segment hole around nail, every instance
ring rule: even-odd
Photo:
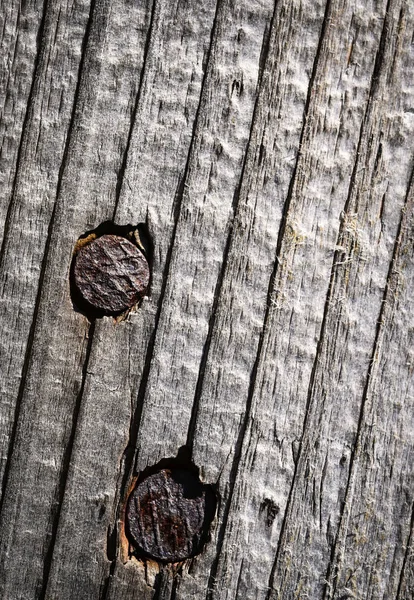
[[[166,459],[156,466],[146,470],[138,479],[129,496],[126,504],[125,523],[126,535],[133,549],[133,553],[137,558],[152,559],[162,563],[176,563],[195,556],[200,553],[208,540],[210,527],[216,512],[217,498],[212,486],[202,483],[199,478],[197,469],[193,466],[186,467],[173,459],[170,461]]]
[[[74,309],[84,314],[91,320],[108,315],[116,317],[125,315],[147,295],[150,285],[152,254],[152,243],[145,224],[120,226],[110,222],[105,222],[95,229],[86,233],[79,238],[74,248],[70,272],[70,291]]]

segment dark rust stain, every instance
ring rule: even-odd
[[[272,500],[268,498],[265,498],[260,507],[260,513],[266,510],[266,523],[268,527],[272,526],[275,519],[280,510],[279,506]]]
[[[127,534],[139,555],[149,557],[162,562],[179,562],[198,554],[207,540],[209,527],[214,517],[216,506],[216,497],[210,486],[202,484],[196,474],[190,470],[178,468],[174,469],[163,469],[148,476],[138,483],[130,495],[127,503],[126,516]]]
[[[136,245],[124,237],[113,234],[105,234],[81,246],[74,258],[73,273],[74,284],[83,301],[94,310],[109,315],[116,315],[133,307],[145,294],[147,290],[150,276],[149,265],[144,255]]]

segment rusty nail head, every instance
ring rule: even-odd
[[[75,285],[83,300],[95,310],[107,314],[118,314],[132,307],[145,295],[149,282],[149,266],[145,257],[138,247],[127,239],[119,235],[107,234],[99,237],[81,247],[74,258],[74,268],[73,273]]]
[[[129,497],[126,510],[127,530],[131,541],[139,553],[162,562],[179,562],[200,553],[207,538],[209,527],[214,517],[216,506],[216,497],[210,486],[202,484],[196,474],[189,469],[164,469],[147,477],[136,486]]]

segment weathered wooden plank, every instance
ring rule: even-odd
[[[279,455],[282,436],[278,431],[278,412],[286,412],[291,404],[298,410],[294,399],[302,385],[304,400],[316,346],[316,336],[321,323],[333,248],[336,240],[338,215],[343,206],[351,173],[351,161],[343,158],[356,153],[359,130],[368,92],[368,81],[352,94],[352,104],[343,101],[354,92],[355,80],[346,76],[348,45],[344,42],[358,28],[361,46],[354,50],[364,54],[364,66],[372,61],[376,48],[367,49],[364,45],[371,37],[372,17],[352,25],[355,15],[334,2],[325,16],[325,32],[317,58],[299,159],[292,190],[288,188],[292,171],[287,173],[285,191],[287,198],[281,243],[268,248],[270,259],[276,254],[278,271],[268,303],[270,307],[258,370],[255,375],[254,356],[246,359],[252,343],[245,350],[243,342],[253,325],[247,321],[253,311],[246,311],[245,323],[238,319],[239,338],[235,324],[228,325],[228,315],[235,310],[234,298],[239,296],[241,308],[246,304],[244,281],[229,280],[230,292],[218,311],[216,330],[213,336],[211,366],[207,365],[195,439],[196,455],[203,457],[197,460],[219,478],[225,505],[217,546],[223,554],[218,576],[214,563],[209,584],[224,596],[232,597],[238,593],[260,597],[267,592],[267,581],[277,538],[276,523],[273,530],[266,526],[266,511],[277,513],[279,496],[286,498],[292,471],[291,440],[287,440],[282,469],[273,469],[280,461]],[[228,513],[238,460],[237,453],[233,465],[228,459],[238,435],[244,435],[243,427],[238,424],[243,405],[236,408],[234,399],[250,397],[247,404],[248,427],[240,465],[240,479],[236,484],[234,504]],[[274,156],[279,124],[274,117],[270,124],[258,121],[258,130],[266,128],[266,145],[262,155],[269,157],[261,169],[271,171],[274,160],[280,164]],[[276,195],[279,190],[275,181],[265,175],[263,189],[246,187],[257,210],[266,202],[267,194]],[[263,275],[253,280],[254,300],[264,315],[267,286],[271,272],[268,266],[267,280]],[[264,241],[270,237],[265,229],[248,238],[250,266],[263,252]],[[243,364],[250,360],[253,383],[230,377],[231,369],[238,373],[243,373]],[[338,139],[338,126],[353,107],[354,119],[349,119],[342,131],[343,139]],[[291,372],[301,371],[290,383],[283,374],[283,365],[289,363]],[[243,239],[240,234],[235,241],[234,261],[240,260],[239,244]],[[284,408],[276,405],[275,397],[283,393]],[[200,568],[199,581],[205,586],[205,566]],[[325,84],[326,72],[331,74],[330,85]],[[227,514],[230,514],[228,529],[224,535]],[[183,598],[189,592],[183,581]],[[278,77],[270,65],[270,77]],[[281,157],[289,154],[282,146]],[[251,173],[258,173],[257,161]],[[268,89],[275,88],[271,78]],[[271,211],[261,210],[267,218]],[[212,396],[217,398],[213,406],[210,400]],[[337,81],[344,81],[339,91]],[[268,99],[264,107],[273,106]],[[293,60],[288,52],[285,60]],[[229,480],[230,493],[225,489]],[[225,409],[231,402],[232,410]],[[249,431],[254,423],[254,434]],[[252,466],[253,455],[257,462]],[[297,435],[295,430],[289,437]]]
[[[398,598],[412,521],[413,459],[414,444],[412,354],[412,284],[414,209],[413,180],[412,174],[403,211],[381,308],[367,386],[362,401],[354,452],[350,469],[344,508],[340,525],[333,549],[326,597],[340,598],[349,592],[364,597]],[[408,97],[413,94],[412,75],[408,49],[414,26],[403,7],[399,14],[393,68],[390,79],[395,90],[393,118],[387,123],[392,141],[397,131],[408,140],[412,126],[403,119]],[[394,169],[396,154],[401,150],[388,147],[388,172]],[[403,180],[399,170],[396,179],[389,181],[389,186],[399,186]],[[394,203],[388,203],[388,210],[395,211]],[[381,167],[387,167],[387,162],[383,159]],[[394,119],[397,113],[401,119]]]
[[[204,52],[208,49],[215,7],[213,1],[202,6],[177,3],[157,2],[154,6],[145,64],[122,188],[116,213],[116,220],[121,223],[143,221],[147,219],[157,250],[154,261],[150,298],[145,301],[138,313],[131,315],[130,322],[114,327],[111,319],[98,322],[82,402],[82,418],[79,422],[73,455],[73,468],[70,473],[47,594],[51,599],[59,593],[63,597],[94,597],[99,591],[103,595],[107,593],[109,581],[105,581],[113,570],[117,551],[110,536],[106,556],[102,551],[102,540],[117,518],[117,486],[122,487],[125,467],[131,465],[129,434],[134,435],[134,419],[140,378],[145,364],[146,345],[150,342],[159,301],[163,286],[163,272],[168,258],[175,215],[174,207],[176,190],[184,173],[202,81]],[[123,568],[116,586],[116,596],[122,592],[125,576],[135,590],[136,570]],[[107,512],[104,518],[97,512],[92,520],[90,507],[97,497],[102,498]],[[73,561],[71,550],[75,539],[78,551],[83,557],[78,570],[71,568]],[[97,418],[102,425],[114,422],[116,415],[119,427],[97,427]],[[83,495],[76,494],[81,488],[91,500],[85,505]],[[79,576],[84,572],[85,564],[90,576],[87,581]],[[92,457],[85,469],[85,454]],[[100,453],[90,453],[89,448],[98,448]]]
[[[411,168],[409,156],[401,157],[398,167],[394,166],[391,149],[395,144],[390,123],[399,107],[398,95],[393,87],[391,74],[395,49],[398,44],[398,37],[401,2],[389,2],[374,69],[368,105],[361,130],[357,157],[340,228],[323,324],[309,390],[309,396],[295,473],[284,517],[273,570],[269,584],[272,590],[268,597],[284,597],[299,594],[321,597],[325,594],[326,578],[333,542],[341,517],[350,464],[352,460],[361,407],[375,345],[375,334],[393,249],[391,245],[396,237],[398,210],[403,203]],[[382,235],[382,221],[386,224],[387,235]],[[381,211],[390,202],[394,210]],[[401,139],[405,140],[404,131],[400,128]],[[393,194],[386,192],[388,182]]]
[[[225,544],[230,550],[232,554],[228,559],[228,567],[224,570],[226,579],[218,582],[218,589],[225,589],[230,595],[229,586],[233,585],[246,593],[252,590],[256,580],[263,590],[266,585],[263,575],[255,577],[253,570],[260,570],[268,554],[268,543],[267,538],[271,534],[266,532],[266,526],[261,523],[260,514],[265,509],[261,518],[266,521],[267,507],[272,515],[271,522],[280,508],[274,498],[261,506],[261,502],[267,499],[261,494],[272,491],[268,486],[264,487],[259,478],[252,476],[250,484],[246,482],[247,473],[251,466],[251,461],[258,461],[253,475],[257,475],[264,462],[259,459],[261,447],[267,456],[274,435],[271,431],[268,444],[264,443],[265,436],[263,423],[269,422],[272,429],[273,418],[269,418],[269,410],[262,397],[263,411],[260,420],[256,411],[253,415],[255,420],[254,427],[258,430],[254,436],[260,440],[257,448],[255,441],[247,436],[246,452],[247,458],[242,460],[241,478],[239,495],[231,511],[233,518],[229,525],[229,532],[226,537]],[[269,346],[265,345],[266,350],[269,355],[269,369],[267,374],[270,388],[273,384],[272,371],[275,372],[275,363],[279,353],[273,354],[273,364],[271,363],[272,355],[269,351]],[[292,326],[292,318],[282,319],[279,313],[279,318],[273,325],[276,329],[275,337],[281,338],[280,326],[284,322],[290,322],[289,338],[295,331]],[[249,493],[249,489],[256,496],[253,505],[244,509],[245,521],[241,521],[239,511],[244,504]],[[280,474],[269,471],[266,482],[273,477],[277,478],[273,494],[277,493],[283,496],[280,489]],[[243,565],[249,564],[249,569],[241,568],[239,582],[233,573],[238,573],[238,567],[234,563],[234,556],[239,556],[239,564]],[[286,358],[292,352],[293,340],[290,340],[290,352],[281,352],[281,359],[286,363]],[[281,415],[283,421],[283,410],[279,404],[278,411],[274,413],[277,423]],[[286,429],[282,429],[283,435],[279,435],[290,450],[290,444],[286,443]],[[306,306],[306,299],[301,295],[300,306]],[[314,302],[318,292],[315,288],[314,293],[310,298]],[[305,285],[302,279],[301,288],[308,289],[309,285]],[[286,467],[286,461],[282,460],[281,468]],[[233,531],[239,527],[240,531],[233,536]],[[313,150],[313,155],[318,155],[316,146]],[[293,383],[296,387],[298,379],[294,377]],[[266,394],[271,393],[271,389],[267,388]],[[326,142],[319,146],[326,148]],[[272,465],[272,457],[267,464]],[[318,105],[323,106],[319,98]],[[304,328],[298,330],[303,334]],[[294,352],[291,361],[295,360]],[[305,170],[310,173],[310,168]],[[297,295],[292,293],[293,298]],[[371,35],[368,28],[367,33]],[[259,554],[261,558],[257,560]]]
[[[364,597],[397,598],[403,564],[411,528],[412,506],[414,444],[412,355],[413,283],[412,269],[414,244],[414,188],[412,182],[402,214],[402,218],[382,304],[369,378],[363,402],[343,512],[330,566],[327,598],[340,598],[349,593]]]
[[[2,334],[0,342],[0,370],[3,375],[1,383],[0,458],[0,480],[3,480],[16,408],[19,402],[21,377],[25,369],[26,354],[30,348],[32,320],[36,312],[36,299],[43,272],[42,262],[48,238],[48,231],[59,183],[59,171],[64,153],[66,137],[71,117],[83,40],[89,12],[89,2],[81,1],[76,3],[74,13],[66,2],[50,4],[46,10],[40,32],[41,37],[33,82],[25,118],[25,125],[18,157],[12,146],[10,160],[17,160],[15,179],[8,193],[11,195],[0,259],[0,283],[1,287],[0,314],[2,325]],[[26,76],[22,68],[22,86]],[[22,22],[20,27],[26,27],[30,23]]]
[[[117,172],[121,167],[137,85],[134,74],[139,73],[143,57],[149,16],[145,6],[128,9],[122,1],[117,7],[106,2],[93,3],[88,25],[76,102],[50,230],[42,277],[43,282],[33,333],[33,345],[27,360],[27,375],[23,378],[17,426],[12,447],[1,515],[1,588],[3,597],[11,597],[18,589],[20,598],[32,598],[44,595],[57,520],[65,482],[82,387],[82,380],[87,368],[89,326],[85,317],[74,311],[70,300],[68,275],[73,246],[79,234],[113,215],[117,183]],[[124,40],[124,44],[110,63],[106,55],[118,42],[122,20],[118,15],[126,12],[129,19],[131,37]],[[28,547],[34,560],[26,560]]]
[[[346,0],[233,2],[224,0],[203,3],[157,0],[143,4],[126,1],[34,2],[0,6],[5,50],[16,61],[0,72],[0,80],[19,104],[11,121],[0,119],[0,134],[9,140],[0,224],[7,222],[0,261],[2,282],[0,360],[2,461],[5,473],[0,511],[0,595],[5,598],[183,599],[194,598],[411,598],[413,585],[412,372],[413,195],[406,191],[412,181],[413,16],[406,0],[380,0],[369,4]],[[221,499],[209,542],[200,556],[175,567],[128,558],[122,548],[124,499],[134,474],[163,457],[174,456],[183,446],[201,468],[202,480],[216,483]],[[92,325],[70,303],[68,275],[73,245],[79,235],[106,219],[146,225],[154,243],[153,275],[148,297],[123,323],[103,318]],[[21,90],[16,77],[23,68]]]

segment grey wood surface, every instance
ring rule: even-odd
[[[204,0],[1,0],[0,5],[0,177],[0,599],[5,600],[340,600],[351,599],[412,600],[414,594],[414,5],[412,0]],[[130,557],[125,551],[123,512],[130,484],[148,466],[186,452],[200,469],[202,481],[215,485],[220,499],[208,542],[200,555],[179,565],[163,565]],[[147,298],[121,322],[107,316],[92,322],[72,307],[68,274],[76,239],[107,220],[121,225],[145,223],[153,244],[152,280]]]

